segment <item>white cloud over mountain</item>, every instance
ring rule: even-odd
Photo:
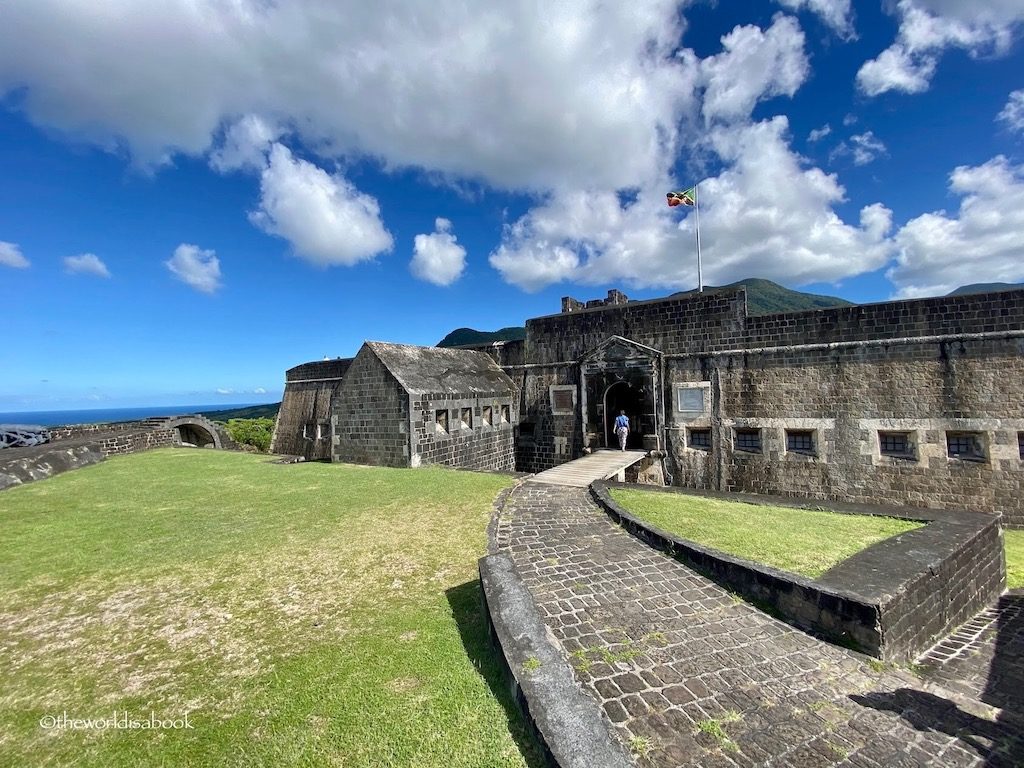
[[[86,274],[109,279],[111,275],[105,263],[97,256],[91,253],[86,253],[75,256],[65,257],[63,260],[66,272],[73,274]]]
[[[417,234],[414,239],[414,254],[409,266],[413,274],[420,279],[442,286],[450,285],[458,279],[464,271],[466,263],[466,249],[458,244],[455,236],[451,231],[451,221],[438,217],[435,222],[435,232],[428,234]]]
[[[195,245],[182,243],[176,248],[172,258],[164,263],[174,277],[200,292],[210,294],[215,293],[221,286],[220,280],[221,276],[220,263],[213,250],[204,250]]]
[[[959,286],[976,282],[982,274],[986,281],[1014,282],[1024,280],[1024,165],[1013,165],[1004,156],[997,156],[983,165],[957,167],[950,176],[950,191],[962,198],[956,214],[939,211],[924,214],[909,221],[895,236],[898,252],[896,264],[888,273],[889,279],[897,286],[900,296],[908,297],[945,294]]]
[[[928,89],[942,53],[947,48],[965,48],[971,55],[1002,54],[1008,50],[1018,23],[1024,20],[1024,6],[1016,0],[973,0],[967,3],[956,0],[899,0],[895,7],[901,22],[896,41],[875,58],[865,63],[857,74],[857,87],[868,96],[876,96],[892,90],[918,94]]]
[[[834,281],[883,266],[890,256],[891,211],[877,203],[861,210],[859,227],[844,223],[832,209],[846,194],[835,176],[807,165],[789,146],[787,118],[778,117],[757,124],[718,128],[711,133],[710,146],[726,165],[726,171],[700,184],[702,251],[705,281],[718,284],[754,275],[796,283]],[[681,222],[679,208],[667,209],[662,190],[653,188],[643,191],[634,203],[623,204],[613,192],[558,194],[507,228],[502,245],[491,255],[491,263],[511,282],[529,291],[564,280],[599,284],[623,280],[633,286],[691,287],[696,284],[695,232],[696,216],[692,208]]]

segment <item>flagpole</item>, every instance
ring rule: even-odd
[[[699,202],[698,185],[694,184],[694,202],[696,222],[696,238],[697,260],[698,282],[698,292],[703,292],[701,252],[699,225]]]

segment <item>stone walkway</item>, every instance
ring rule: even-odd
[[[588,490],[527,482],[509,495],[495,530],[495,547],[511,555],[548,626],[569,657],[580,683],[595,697],[640,766],[842,766],[872,768],[899,766],[1024,766],[1024,723],[1020,684],[1014,701],[1005,697],[991,707],[978,683],[954,690],[942,673],[943,660],[932,660],[924,678],[814,639],[772,618],[615,526],[590,498]],[[1001,651],[1004,681],[1019,680],[1024,661]],[[1018,628],[995,632],[1017,652],[1024,633]],[[985,677],[976,658],[972,675]],[[989,628],[1002,626],[997,616]]]

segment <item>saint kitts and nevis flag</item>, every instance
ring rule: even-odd
[[[687,190],[667,193],[667,202],[670,207],[674,207],[680,205],[694,206],[696,199],[696,187],[692,187]]]

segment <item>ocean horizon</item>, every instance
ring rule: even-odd
[[[202,405],[132,407],[112,408],[11,412],[0,412],[0,424],[52,426],[75,425],[127,421],[132,421],[159,416],[170,416],[203,412],[227,410],[274,404],[270,403],[212,404]]]

